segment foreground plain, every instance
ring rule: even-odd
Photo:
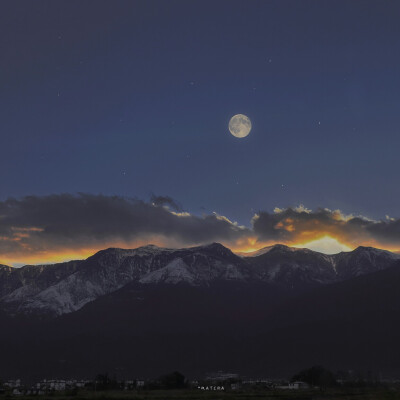
[[[94,399],[105,400],[193,400],[244,400],[248,399],[277,400],[400,400],[400,388],[392,389],[335,389],[320,391],[322,390],[281,390],[271,391],[263,390],[226,392],[191,390],[158,390],[135,392],[107,391],[103,392],[95,392],[82,391],[72,395],[63,395],[53,394],[41,396],[18,396],[17,399],[26,400],[34,398],[42,400],[69,400],[73,399],[80,400],[90,400]],[[0,399],[16,398],[16,396],[7,395],[0,395]]]

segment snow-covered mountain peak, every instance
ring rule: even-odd
[[[266,253],[270,251],[273,247],[274,246],[267,246],[260,249],[253,251],[243,252],[245,251],[238,251],[234,253],[244,258],[247,257],[255,257]]]
[[[237,252],[236,254],[240,255],[240,256],[245,258],[248,257],[257,257],[274,251],[277,252],[288,252],[292,253],[296,252],[311,253],[319,253],[306,248],[301,248],[291,247],[286,245],[280,244],[275,244],[273,245],[264,247],[258,250],[250,252]]]
[[[215,242],[207,245],[193,247],[185,250],[187,250],[194,251],[202,254],[211,256],[212,257],[224,259],[228,261],[229,260],[235,259],[239,256],[236,255],[228,248],[219,243]]]
[[[153,245],[147,245],[132,249],[113,248],[109,248],[100,251],[87,259],[104,266],[107,265],[112,265],[116,266],[119,265],[127,259],[137,256],[150,258],[163,253],[173,252],[173,249],[163,248]]]
[[[148,252],[157,253],[165,251],[174,251],[175,249],[160,247],[156,245],[151,244],[147,244],[149,245],[142,246],[135,249],[133,250],[137,252],[143,251]]]
[[[396,259],[400,259],[400,254],[394,253],[387,250],[380,249],[372,247],[360,246],[358,247],[352,251],[353,254],[364,255],[365,255],[386,256],[390,258]]]
[[[197,250],[202,250],[220,252],[230,252],[232,251],[220,243],[216,242],[215,242],[208,244],[189,248],[190,251],[190,249]]]
[[[176,258],[164,267],[149,273],[139,280],[140,283],[145,284],[157,284],[161,283],[170,284],[175,284],[183,282],[191,284],[195,283],[196,279],[195,275],[191,272],[188,265],[180,258]]]
[[[351,252],[328,255],[301,248],[292,248],[281,244],[266,247],[256,252],[240,257],[218,242],[207,245],[180,249],[171,249],[148,245],[133,249],[108,248],[97,253],[85,260],[42,266],[26,266],[18,269],[0,265],[0,307],[11,313],[47,312],[56,315],[76,311],[91,301],[122,288],[129,283],[142,284],[171,284],[184,283],[188,285],[209,287],[212,282],[228,282],[235,281],[247,284],[272,284],[291,289],[302,290],[319,285],[341,281],[390,267],[399,259],[400,255],[373,248],[360,247]]]
[[[10,271],[14,269],[15,268],[6,265],[0,264],[0,271]]]

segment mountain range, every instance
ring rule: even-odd
[[[279,245],[271,246],[246,255],[234,253],[217,242],[210,245],[181,249],[167,249],[150,245],[129,250],[112,248],[100,251],[87,259],[56,264],[15,268],[0,265],[0,377],[31,376],[40,377],[73,376],[90,377],[101,371],[115,372],[123,375],[152,376],[176,369],[195,377],[211,370],[232,370],[246,374],[276,376],[295,372],[300,368],[316,363],[333,368],[366,368],[393,373],[400,372],[400,346],[395,339],[400,332],[400,298],[398,291],[400,280],[400,255],[366,246],[333,255]]]
[[[400,255],[372,248],[360,247],[351,252],[332,255],[326,255],[306,249],[297,249],[279,245],[264,248],[255,255],[239,256],[220,244],[214,243],[210,245],[183,249],[167,249],[150,245],[130,250],[111,248],[99,252],[85,260],[68,262],[50,265],[26,266],[18,269],[0,265],[0,307],[10,314],[44,313],[56,316],[76,311],[86,304],[121,288],[130,283],[167,285],[186,284],[192,286],[207,286],[216,282],[241,282],[251,284],[255,283],[278,286],[282,288],[302,291],[315,286],[329,284],[384,269],[392,265],[394,261],[400,259]]]

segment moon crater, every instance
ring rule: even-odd
[[[232,135],[238,138],[243,138],[247,136],[250,132],[252,127],[250,119],[245,115],[241,114],[237,114],[232,117],[229,122],[229,130]]]

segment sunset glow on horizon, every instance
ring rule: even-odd
[[[398,239],[399,219],[387,216],[383,219],[373,219],[366,216],[321,207],[313,210],[301,204],[295,207],[280,208],[276,207],[272,211],[256,211],[246,225],[240,224],[230,216],[212,211],[200,214],[185,210],[174,200],[168,197],[155,196],[149,201],[126,197],[85,194],[63,194],[47,196],[29,196],[18,199],[9,199],[0,203],[1,210],[0,263],[15,266],[61,262],[66,260],[86,258],[100,250],[112,247],[132,249],[149,244],[171,248],[185,248],[218,242],[235,252],[246,253],[276,244],[282,244],[298,248],[302,247],[328,254],[350,251],[359,246],[368,246],[396,252],[399,250]]]
[[[102,250],[110,248],[133,249],[148,245],[156,245],[157,247],[174,248],[178,249],[181,248],[199,246],[203,244],[195,244],[186,246],[182,245],[180,246],[176,244],[172,246],[165,242],[158,240],[140,241],[128,245],[122,242],[118,243],[114,243],[101,247],[74,249],[67,249],[64,251],[53,251],[41,252],[36,254],[6,255],[0,258],[0,264],[16,267],[20,267],[26,265],[42,265],[60,263],[75,260],[83,260],[93,255]],[[328,235],[325,235],[317,239],[306,242],[297,243],[269,242],[256,245],[255,240],[250,240],[249,247],[245,247],[243,243],[239,246],[231,245],[221,242],[225,247],[230,248],[233,252],[244,255],[259,251],[263,248],[275,245],[280,244],[295,248],[304,248],[325,254],[333,254],[352,251],[359,246],[365,246],[374,247],[398,253],[400,249],[387,248],[369,243],[361,243],[355,246],[351,246],[342,242],[339,240]]]
[[[296,244],[292,245],[292,247],[299,248],[307,248],[314,251],[320,252],[326,254],[335,254],[341,252],[348,252],[354,250],[354,248],[350,247],[336,239],[327,235],[317,239],[313,240],[306,243]]]

